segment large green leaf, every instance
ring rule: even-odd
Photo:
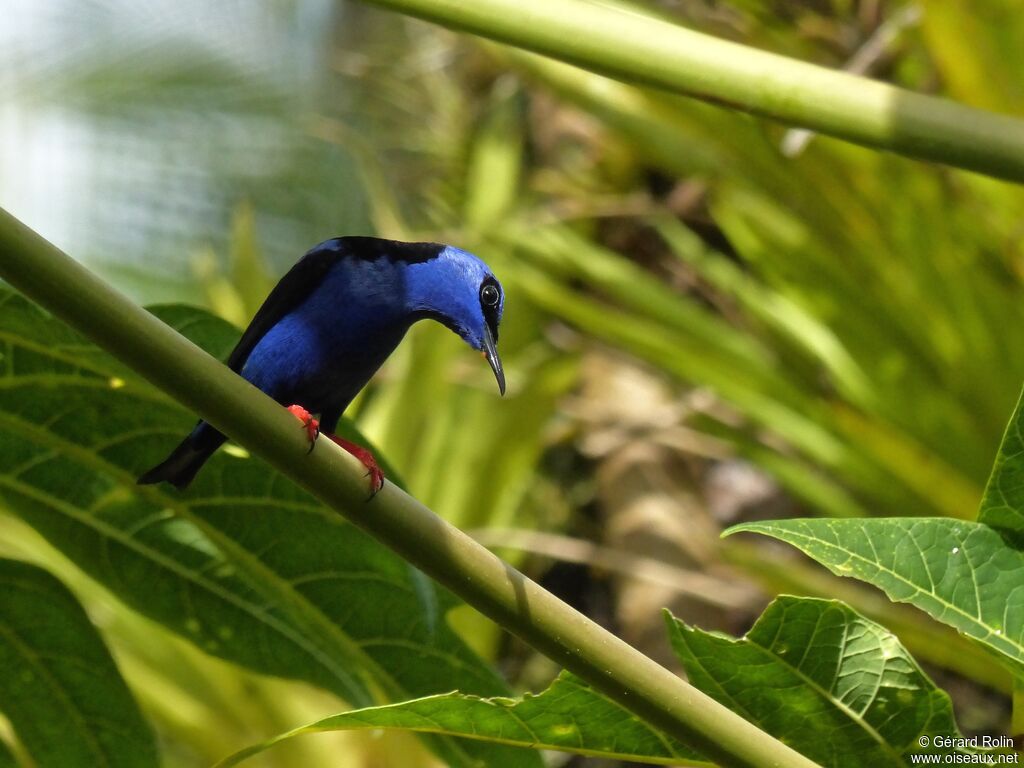
[[[922,671],[892,633],[837,601],[783,596],[772,603],[744,639],[735,639],[689,627],[666,613],[669,637],[693,684],[760,727],[828,768],[865,765],[902,766],[910,764],[908,754],[929,751],[921,746],[921,737],[958,736],[950,699]],[[513,744],[657,764],[688,764],[700,759],[692,751],[643,723],[569,674],[564,672],[545,692],[516,699],[484,698],[456,693],[348,712],[326,718],[226,757],[221,766],[227,768],[278,743],[308,733],[385,727],[457,735]]]
[[[769,535],[794,545],[838,575],[858,578],[879,587],[894,601],[910,603],[1009,658],[1016,665],[1024,665],[1024,604],[1021,600],[1021,575],[1024,571],[1024,418],[1020,401],[1009,422],[983,498],[977,523],[935,518],[909,518],[866,520],[797,520],[758,522],[732,527],[727,533],[750,531]]]
[[[921,736],[958,736],[950,698],[927,677],[892,633],[837,601],[783,596],[771,603],[747,635],[738,640],[691,627],[666,615],[672,643],[692,683],[762,728],[828,768],[910,765],[909,754],[922,751]]]
[[[52,575],[36,566],[14,560],[0,559],[0,708],[10,721],[23,746],[38,767],[96,766],[100,768],[158,766],[157,750],[153,733],[143,719],[108,650],[74,596]],[[15,764],[5,746],[0,751],[0,764]]]
[[[138,474],[162,458],[189,429],[195,418],[14,293],[0,293],[0,496],[9,508],[129,605],[186,637],[207,652],[268,674],[308,681],[364,707],[379,701],[369,691],[382,690],[386,698],[398,701],[457,688],[484,696],[506,693],[504,683],[459,640],[444,619],[455,598],[366,535],[317,503],[308,494],[258,460],[218,452],[185,494],[164,486],[135,486]],[[160,316],[214,355],[223,356],[237,338],[237,330],[201,311],[182,307],[159,310]],[[433,740],[448,762],[459,765],[483,758],[490,765],[536,765],[537,756],[491,745]]]
[[[727,533],[750,531],[768,535],[794,545],[838,575],[857,578],[881,588],[893,601],[910,603],[1020,664],[1024,663],[1024,603],[1020,599],[1024,569],[1024,555],[1003,532],[984,524],[937,518],[900,518],[896,519],[842,520],[804,519],[750,523],[732,527]]]
[[[548,689],[537,695],[528,694],[520,698],[483,698],[457,692],[414,700],[393,705],[352,711],[325,718],[229,756],[217,768],[227,768],[283,741],[305,734],[332,731],[389,728],[460,736],[528,747],[660,764],[685,765],[699,763],[700,759],[692,750],[648,725],[615,703],[596,692],[576,676],[563,672]]]

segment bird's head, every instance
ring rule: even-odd
[[[504,305],[504,293],[500,284],[487,266],[477,256],[452,246],[442,246],[434,259],[409,264],[407,278],[407,297],[409,308],[418,319],[428,317],[441,323],[463,338],[473,348],[482,352],[493,371],[502,395],[505,391],[505,379],[500,358],[497,351],[498,332]]]

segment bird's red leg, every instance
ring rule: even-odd
[[[359,445],[331,433],[322,433],[336,444],[359,460],[368,470],[367,474],[371,480],[371,499],[383,487],[384,475],[371,451]]]
[[[366,468],[371,479],[371,499],[382,488],[384,481],[384,475],[372,453],[366,448],[331,433],[322,433],[344,450],[359,460]],[[287,407],[288,411],[298,419],[306,430],[310,441],[310,453],[313,449],[316,440],[320,434],[319,421],[312,416],[307,409],[300,405],[295,404]]]
[[[312,452],[317,438],[320,433],[319,428],[319,421],[312,416],[307,409],[300,405],[295,404],[287,407],[287,410],[301,422],[306,430],[310,444],[309,452]]]

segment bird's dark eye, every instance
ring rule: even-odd
[[[498,304],[500,297],[499,289],[494,284],[486,284],[481,288],[480,295],[480,299],[483,306],[489,307],[493,307]]]

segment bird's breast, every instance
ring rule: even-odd
[[[340,310],[331,316],[307,311],[292,312],[273,327],[254,348],[242,372],[243,376],[276,399],[299,403],[314,411],[341,409],[361,390],[400,342],[409,325],[398,318],[380,314],[374,317]]]

